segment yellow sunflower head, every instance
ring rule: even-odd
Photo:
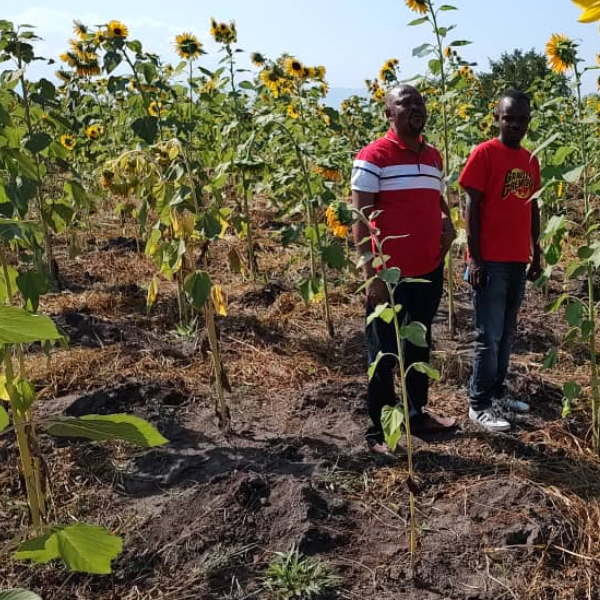
[[[300,117],[300,113],[296,110],[296,107],[292,104],[291,104],[287,106],[287,113],[290,118],[295,119],[296,119]]]
[[[185,33],[177,35],[175,41],[175,48],[177,53],[181,58],[189,60],[199,57],[202,52],[202,45],[199,41],[196,36],[190,33]]]
[[[319,80],[323,80],[324,79],[326,74],[326,70],[325,66],[321,65],[317,65],[319,66],[314,67],[315,71],[315,78]]]
[[[265,64],[266,60],[264,56],[261,53],[257,52],[252,52],[250,56],[250,59],[253,64],[258,67],[262,67]]]
[[[72,74],[69,72],[62,69],[58,69],[60,70],[55,71],[55,76],[64,83],[68,83],[70,82],[72,78]]]
[[[394,81],[397,79],[397,75],[396,71],[399,63],[398,59],[393,58],[386,60],[379,72],[379,78],[381,81],[388,82]]]
[[[63,147],[70,151],[73,150],[76,144],[76,140],[75,139],[72,135],[68,134],[64,134],[60,136],[60,142]]]
[[[235,24],[232,20],[229,24],[222,22],[218,22],[213,18],[211,18],[211,26],[210,33],[216,42],[228,45],[235,43],[237,40],[237,33]]]
[[[421,14],[427,14],[429,7],[428,0],[405,0],[407,7],[414,12]]]
[[[116,20],[113,20],[108,23],[107,28],[107,33],[109,37],[114,38],[118,38],[125,39],[128,35],[128,29],[126,25],[121,22]]]
[[[152,101],[148,106],[147,111],[149,115],[155,117],[160,118],[158,117],[163,117],[167,114],[167,110],[165,106],[161,102],[157,101]]]
[[[284,67],[285,71],[293,77],[299,78],[303,77],[304,71],[304,67],[300,61],[293,57],[289,57],[285,60]]]
[[[572,0],[576,5],[584,11],[580,16],[578,21],[587,23],[592,22],[600,20],[600,0]]]
[[[90,140],[95,141],[99,139],[101,137],[102,133],[102,129],[100,125],[96,124],[92,124],[86,128],[86,135]]]
[[[551,68],[555,73],[562,74],[573,68],[577,60],[577,43],[569,38],[564,34],[552,34],[546,45],[546,54],[548,62]]]
[[[75,34],[79,40],[86,40],[90,32],[88,27],[84,24],[77,20],[73,20],[73,30]]]

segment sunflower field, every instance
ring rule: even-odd
[[[541,162],[543,275],[529,288],[522,310],[510,377],[515,389],[533,405],[510,433],[491,436],[474,429],[464,417],[473,338],[470,292],[464,280],[465,225],[458,176],[473,146],[496,135],[493,112],[499,95],[511,83],[502,77],[485,77],[462,55],[470,42],[455,35],[457,8],[434,0],[405,0],[406,27],[418,28],[424,41],[411,52],[423,61],[422,73],[410,82],[425,96],[428,112],[427,137],[443,154],[448,202],[458,236],[447,259],[444,300],[434,327],[431,405],[463,419],[458,434],[433,441],[410,437],[408,460],[373,459],[362,439],[367,426],[363,286],[350,231],[357,216],[350,203],[350,173],[357,150],[386,132],[385,93],[403,81],[402,57],[390,57],[365,84],[365,92],[330,107],[326,65],[305,63],[295,54],[249,54],[253,69],[241,68],[236,22],[210,19],[210,35],[219,48],[216,69],[204,67],[205,43],[191,31],[180,32],[172,41],[180,63],[168,64],[118,19],[99,25],[77,21],[60,57],[38,56],[41,41],[32,26],[0,20],[0,454],[0,600],[309,599],[600,599],[600,387],[597,343],[600,294],[600,94],[583,92],[582,77],[600,68],[600,57],[581,56],[578,42],[561,33],[548,32],[544,72],[527,85],[533,114],[525,144]],[[600,1],[574,0],[585,23],[600,20]],[[54,62],[55,77],[30,78],[35,61]]]

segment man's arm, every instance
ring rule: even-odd
[[[540,237],[540,213],[537,199],[532,199],[531,227],[531,233],[533,244],[533,254],[531,263],[528,270],[527,277],[530,281],[535,281],[541,274],[541,251],[539,239]]]
[[[481,252],[480,245],[480,226],[481,204],[483,197],[483,193],[468,186],[465,190],[466,194],[466,205],[465,214],[467,238],[467,243],[469,251],[469,282],[475,290],[481,286],[483,277]]]
[[[353,225],[353,235],[355,244],[360,258],[364,256],[372,253],[371,232],[368,226],[360,219],[356,219]],[[352,201],[354,209],[362,212],[368,219],[374,207],[376,197],[375,193],[352,190]],[[366,287],[367,304],[373,308],[387,299],[387,288],[384,282],[380,278],[376,278]],[[366,280],[375,276],[376,271],[372,263],[372,258],[363,261],[363,274]]]

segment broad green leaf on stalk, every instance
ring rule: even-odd
[[[579,327],[570,327],[564,335],[563,338],[563,342],[565,343],[569,343],[575,341],[578,337],[580,331]]]
[[[340,244],[334,243],[333,243],[322,246],[322,256],[326,264],[332,268],[340,270],[347,264],[347,260],[344,248]]]
[[[556,347],[552,347],[548,353],[545,358],[542,366],[542,370],[548,370],[554,367],[558,362],[558,350]]]
[[[392,267],[380,270],[377,274],[378,278],[391,285],[396,285],[400,281],[401,275],[401,270],[397,267]]]
[[[586,341],[589,340],[591,335],[594,331],[594,324],[591,320],[587,319],[582,319],[580,326],[582,339]]]
[[[432,53],[434,49],[431,43],[425,43],[417,47],[412,50],[412,56],[415,57],[421,58],[428,55]]]
[[[0,306],[0,345],[8,344],[25,343],[50,340],[59,340],[64,338],[51,319],[43,315],[32,314],[24,309],[10,306]]]
[[[122,551],[122,539],[99,526],[78,523],[64,527],[53,527],[45,534],[21,544],[16,553],[16,558],[22,560],[30,560],[35,563],[44,564],[58,558],[62,559],[69,570],[93,574],[109,574],[111,570],[111,563]]]
[[[122,57],[120,53],[112,51],[109,51],[104,54],[103,62],[106,73],[109,74],[117,68],[122,61]]]
[[[425,326],[421,323],[417,321],[413,321],[400,327],[400,337],[419,347],[428,347],[426,336],[427,331]]]
[[[404,415],[401,405],[392,406],[384,405],[384,406],[381,412],[381,421],[384,437],[386,443],[393,452],[395,450],[402,435],[402,426],[404,422]]]
[[[8,113],[2,105],[0,105],[0,125],[5,126],[11,126],[12,124],[11,118],[9,113]]]
[[[586,260],[590,258],[594,254],[594,250],[592,247],[588,246],[583,246],[579,248],[578,247],[577,253],[579,258],[583,260]]]
[[[156,79],[157,79],[158,75],[156,68],[153,64],[147,62],[142,64],[141,71],[146,81],[146,83],[150,85],[155,83]]]
[[[254,84],[252,82],[245,80],[240,82],[239,81],[238,87],[241,87],[239,88],[250,90],[255,88]]]
[[[562,146],[557,148],[553,155],[551,160],[552,164],[559,166],[562,165],[568,156],[577,150],[577,148],[570,146]]]
[[[298,290],[305,303],[315,303],[321,301],[324,295],[324,289],[322,280],[318,277],[302,279],[297,285]]]
[[[564,302],[569,298],[568,293],[562,293],[557,299],[548,306],[546,308],[547,311],[552,313],[556,313],[560,308]]]
[[[120,440],[127,441],[141,447],[154,447],[166,444],[168,440],[159,433],[154,426],[143,419],[126,413],[103,415],[86,415],[79,417],[69,417],[47,421],[47,431],[52,435],[62,437],[80,437],[96,441],[111,440]]]
[[[548,265],[556,265],[559,261],[562,255],[562,248],[560,242],[558,243],[553,243],[547,246],[544,250],[544,256]]]
[[[17,284],[18,270],[7,264],[8,282],[6,281],[4,268],[0,268],[0,304],[5,304],[9,295],[8,291],[10,288],[11,298],[18,290]]]
[[[34,154],[38,153],[46,149],[52,142],[52,137],[48,134],[44,132],[37,132],[28,137],[24,144],[24,146],[26,149]]]
[[[565,215],[552,215],[548,220],[544,229],[543,238],[541,239],[548,239],[558,233],[564,232],[566,231],[565,224]]]
[[[18,167],[19,171],[16,175],[19,175],[35,182],[39,182],[38,168],[35,162],[28,156],[17,150],[12,150],[10,153],[15,162]]]
[[[581,391],[581,385],[576,382],[570,381],[566,381],[568,382],[563,383],[562,389],[563,395],[567,400],[571,401],[575,399],[580,395]]]
[[[372,262],[372,266],[376,269],[382,267],[384,267],[384,263],[388,261],[391,257],[388,255],[379,255],[374,258]]]
[[[546,139],[543,143],[538,146],[532,151],[532,156],[536,156],[543,150],[551,144],[557,139],[561,136],[561,132],[556,132]]]
[[[9,200],[17,211],[20,217],[23,219],[29,208],[29,203],[35,196],[37,192],[37,183],[31,179],[24,177],[20,177],[15,180],[4,184],[3,188],[5,193]]]
[[[379,362],[384,356],[389,355],[389,353],[384,353],[380,351],[379,351],[374,360],[369,366],[368,371],[368,380],[370,381],[374,375],[378,364]]]
[[[85,208],[90,206],[90,200],[87,193],[84,188],[80,183],[73,179],[67,181],[64,185],[64,189],[68,197],[72,198],[78,208]]]
[[[365,252],[365,253],[361,255],[359,259],[356,263],[356,267],[360,269],[361,268],[366,264],[373,259],[374,255],[372,252]]]
[[[317,233],[315,227],[311,226],[312,225],[307,225],[304,229],[303,233],[305,238],[314,245],[318,244],[317,243]]]
[[[368,316],[366,320],[367,326],[375,320],[375,319],[380,318],[386,323],[391,323],[394,317],[394,312],[387,302],[377,305],[373,311]]]
[[[428,17],[422,17],[411,21],[406,25],[410,26],[414,26],[422,24],[429,21]]]
[[[568,183],[572,184],[578,182],[585,168],[585,165],[581,165],[570,170],[563,174],[563,179]]]
[[[453,47],[464,46],[472,44],[474,42],[467,40],[456,40],[452,42],[449,45]]]
[[[420,373],[424,374],[431,379],[438,381],[440,380],[440,375],[439,371],[426,362],[415,362],[410,366],[415,370]]]
[[[0,600],[43,600],[40,596],[28,590],[20,588],[16,588],[14,589],[0,591]]]
[[[38,311],[40,297],[44,294],[48,292],[48,278],[44,273],[40,273],[33,271],[27,271],[18,275],[17,280],[17,285],[26,303],[27,310],[34,312]]]
[[[587,267],[579,262],[574,260],[569,263],[565,273],[568,278],[575,278],[579,277],[583,275],[587,272]]]
[[[138,40],[132,40],[126,42],[126,46],[131,50],[137,54],[141,54],[142,52],[142,45],[140,41]]]
[[[33,386],[27,379],[18,378],[13,382],[14,391],[11,404],[21,413],[24,413],[28,411],[34,403],[36,398]]]
[[[442,64],[440,60],[436,58],[437,59],[431,59],[428,63],[429,70],[430,70],[433,75],[437,75],[441,72]]]
[[[0,433],[5,430],[8,426],[10,422],[8,413],[5,408],[1,405],[0,406]]]
[[[199,309],[203,307],[209,297],[212,283],[208,274],[204,271],[197,271],[190,274],[184,279],[184,290],[188,301],[194,308]]]
[[[159,129],[158,122],[158,118],[150,116],[142,117],[135,120],[131,125],[131,127],[135,134],[149,144],[153,144],[157,140]]]

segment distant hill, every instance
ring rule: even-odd
[[[325,102],[326,105],[338,110],[342,101],[353,95],[366,96],[366,90],[363,88],[353,88],[331,87],[326,97]]]

